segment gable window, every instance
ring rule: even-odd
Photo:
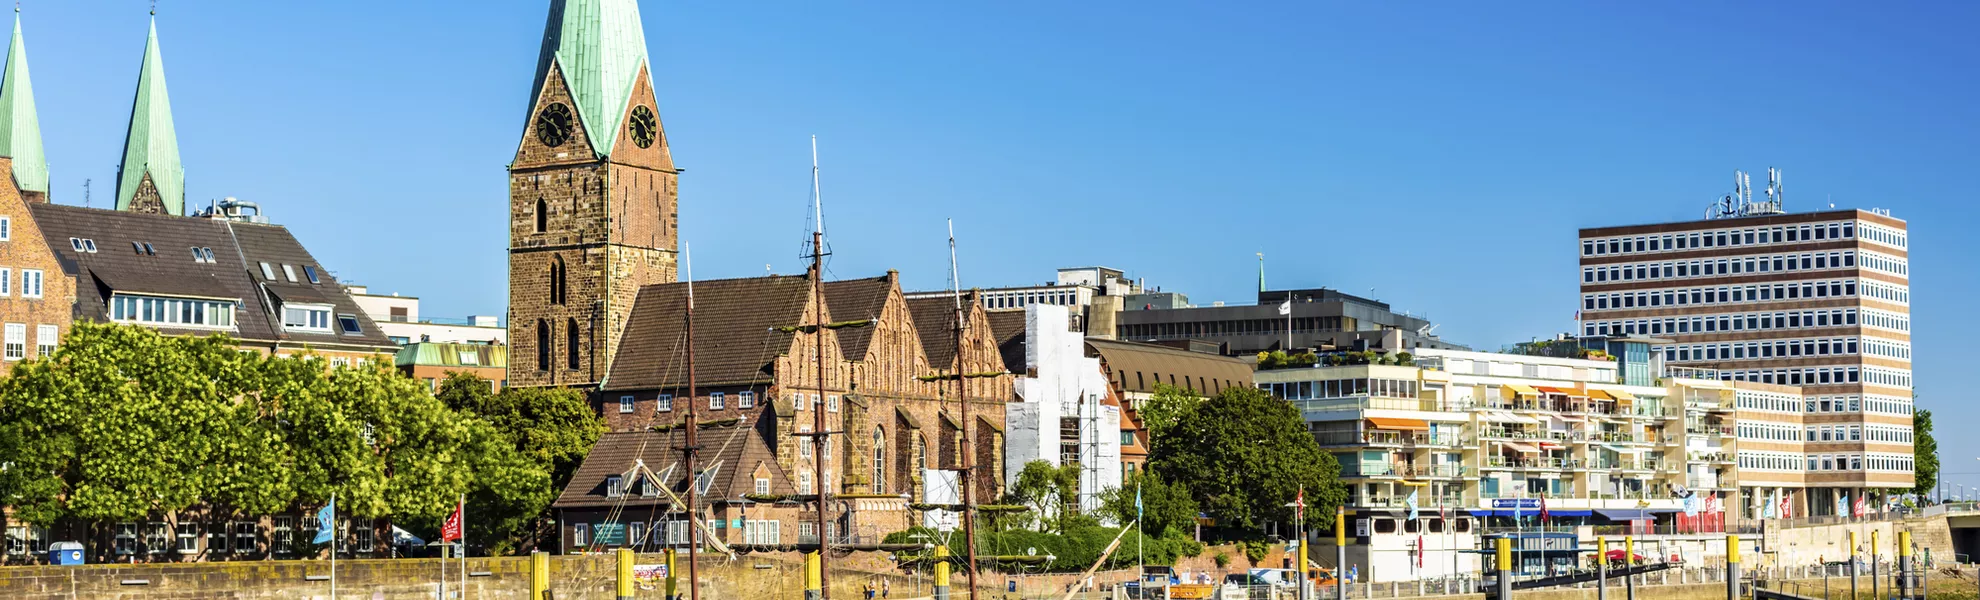
[[[320,280],[317,274],[316,268],[314,266],[304,265],[302,268],[308,281],[313,284],[319,284]]]
[[[59,328],[55,325],[38,325],[36,331],[37,357],[47,357],[53,354],[59,342]]]
[[[302,304],[284,305],[282,316],[283,329],[328,332],[331,328],[331,305]]]
[[[26,333],[26,325],[18,323],[7,323],[4,327],[4,359],[9,361],[20,360],[25,357]]]
[[[721,392],[712,392],[709,396],[709,409],[716,410],[724,409],[726,405],[726,401],[725,394]]]
[[[43,296],[43,270],[23,269],[21,273],[21,296],[25,298],[39,298]]]
[[[356,316],[351,314],[340,314],[337,318],[340,330],[347,335],[358,335],[362,334],[360,323]]]
[[[635,401],[634,396],[628,395],[620,396],[619,403],[619,411],[621,414],[634,412]]]
[[[579,329],[575,319],[569,319],[567,324],[566,341],[567,368],[573,370],[581,369]]]
[[[537,363],[539,371],[549,371],[551,362],[551,348],[553,340],[549,324],[540,318],[537,323]]]
[[[265,280],[273,281],[275,278],[274,272],[272,266],[266,262],[260,262],[259,265],[262,273]]]

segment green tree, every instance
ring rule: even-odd
[[[1251,387],[1232,387],[1182,414],[1174,425],[1157,434],[1151,448],[1150,468],[1166,480],[1184,486],[1203,512],[1228,528],[1258,528],[1267,520],[1292,521],[1292,509],[1285,507],[1303,487],[1306,494],[1308,526],[1323,529],[1332,525],[1332,508],[1343,503],[1348,493],[1339,480],[1339,466],[1330,454],[1322,452],[1294,407]]]
[[[1151,532],[1158,537],[1190,537],[1199,511],[1195,501],[1183,485],[1164,481],[1160,475],[1149,471],[1141,471],[1128,476],[1120,487],[1108,489],[1101,497],[1101,510],[1123,525],[1140,518],[1143,532]],[[1141,501],[1140,510],[1136,508],[1137,490]]]
[[[1143,426],[1149,433],[1151,443],[1175,424],[1186,413],[1192,411],[1204,401],[1203,397],[1187,388],[1158,383],[1148,401],[1138,410]]]
[[[449,408],[474,414],[486,419],[511,441],[516,449],[540,465],[551,474],[553,485],[560,488],[566,483],[605,429],[603,420],[578,390],[563,388],[508,388],[497,394],[490,391],[491,383],[470,373],[454,372],[442,381],[436,394]]]
[[[1932,434],[1933,426],[1931,410],[1916,409],[1914,413],[1913,435],[1915,476],[1914,486],[1911,491],[1923,498],[1930,494],[1938,482],[1940,467],[1936,441]]]
[[[1030,506],[1042,529],[1046,531],[1064,533],[1076,517],[1079,480],[1079,464],[1071,463],[1056,467],[1046,460],[1033,460],[1026,464],[1010,487],[1011,494],[1024,504]]]

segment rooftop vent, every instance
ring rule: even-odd
[[[239,200],[233,197],[227,197],[214,203],[194,216],[238,222],[261,224],[269,223],[268,219],[261,211],[257,203]]]

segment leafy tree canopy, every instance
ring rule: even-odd
[[[1199,509],[1189,491],[1183,485],[1168,483],[1157,473],[1142,471],[1128,476],[1120,487],[1107,490],[1102,496],[1102,511],[1119,523],[1126,524],[1135,521],[1139,515],[1142,530],[1163,538],[1191,538]],[[1140,495],[1140,510],[1136,507],[1137,491]]]
[[[1295,408],[1253,387],[1232,387],[1180,414],[1174,425],[1154,432],[1149,468],[1167,481],[1184,486],[1203,512],[1226,527],[1257,528],[1267,521],[1291,522],[1294,513],[1288,506],[1302,487],[1305,491],[1307,525],[1322,529],[1332,526],[1333,508],[1345,502],[1347,491],[1338,479],[1339,467],[1333,456],[1321,451]]]
[[[1927,496],[1938,483],[1940,465],[1936,441],[1933,435],[1933,424],[1931,411],[1923,409],[1916,409],[1914,415],[1913,435],[1915,476],[1913,492],[1922,498]]]

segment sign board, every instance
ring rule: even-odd
[[[1356,537],[1368,537],[1370,534],[1370,519],[1366,518],[1361,518],[1356,520]]]
[[[600,545],[623,545],[626,540],[626,525],[622,523],[597,523],[592,526],[593,543]]]
[[[1493,508],[1498,509],[1515,509],[1538,510],[1540,507],[1540,500],[1536,498],[1516,498],[1512,499],[1497,499],[1493,500]]]
[[[633,569],[633,576],[636,581],[647,582],[663,580],[667,577],[668,572],[666,564],[636,564]]]

